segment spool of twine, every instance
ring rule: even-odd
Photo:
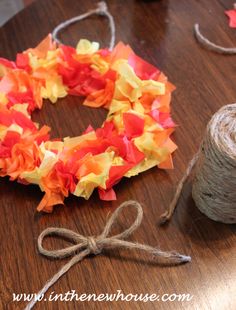
[[[193,182],[192,195],[195,202],[200,211],[213,220],[225,223],[236,223],[236,104],[231,104],[223,107],[217,112],[213,116],[208,124],[196,164],[196,174]]]
[[[161,217],[160,222],[162,224],[169,220],[173,214],[178,202],[184,184],[191,172],[194,166],[196,166],[196,170],[193,182],[192,193],[193,198],[199,210],[213,220],[225,223],[236,223],[236,103],[224,106],[214,114],[207,126],[205,134],[199,150],[190,162],[181,180],[178,185],[174,196],[168,209]]]

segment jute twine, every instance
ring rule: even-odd
[[[236,47],[226,47],[218,45],[208,39],[201,33],[199,28],[199,24],[195,24],[194,27],[194,33],[197,40],[202,46],[209,50],[216,52],[216,53],[225,54],[231,55],[236,54]],[[235,11],[236,9],[236,3],[233,4]]]
[[[225,223],[236,223],[236,103],[222,107],[218,112],[216,112],[213,116],[207,126],[205,135],[202,142],[199,150],[189,164],[185,174],[178,186],[174,197],[170,205],[170,209],[161,216],[161,223],[168,221],[171,217],[175,209],[184,184],[196,163],[196,171],[193,183],[192,194],[195,202],[200,211],[213,220]]]
[[[207,39],[200,31],[199,28],[199,24],[195,24],[194,27],[194,33],[197,40],[202,46],[209,50],[216,52],[216,53],[225,54],[231,55],[236,54],[236,48],[234,47],[224,47],[216,44]]]
[[[124,240],[130,236],[141,224],[143,216],[143,211],[141,205],[135,201],[124,201],[115,211],[108,220],[102,232],[99,236],[84,236],[71,230],[63,228],[56,228],[54,227],[45,229],[38,238],[38,249],[41,254],[50,258],[61,259],[72,256],[71,260],[62,267],[44,286],[38,293],[36,298],[31,301],[26,307],[25,310],[29,310],[33,308],[42,295],[46,293],[48,289],[62,277],[66,273],[68,272],[71,267],[82,260],[87,256],[91,254],[98,255],[105,249],[125,248],[130,250],[135,249],[141,250],[153,255],[156,259],[156,263],[161,263],[175,265],[191,261],[191,256],[187,256],[174,252],[165,252],[157,248],[148,245]],[[118,234],[109,236],[112,226],[117,220],[121,211],[126,208],[134,208],[137,212],[136,218],[131,226]],[[55,235],[69,240],[75,244],[73,245],[62,249],[52,250],[48,250],[44,248],[42,244],[44,238],[51,235]]]
[[[104,1],[102,1],[97,3],[97,8],[89,10],[89,11],[81,15],[76,16],[61,23],[54,29],[52,33],[52,37],[57,43],[62,44],[62,42],[58,39],[58,35],[60,31],[66,28],[70,25],[74,23],[78,22],[92,15],[99,15],[107,17],[109,22],[109,26],[111,34],[111,37],[109,46],[109,50],[112,50],[114,46],[115,42],[115,24],[113,16],[112,16],[108,10],[107,5]]]

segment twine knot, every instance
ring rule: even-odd
[[[102,249],[97,243],[97,239],[93,236],[89,236],[88,238],[87,236],[87,246],[90,251],[90,253],[96,255],[101,253]]]
[[[115,211],[108,220],[102,232],[99,236],[84,236],[71,230],[63,228],[55,228],[53,227],[45,229],[39,236],[38,241],[38,249],[41,254],[51,258],[56,258],[63,259],[61,258],[72,256],[71,260],[65,265],[47,282],[43,288],[36,296],[41,296],[63,275],[74,265],[90,254],[96,255],[102,252],[102,250],[109,248],[111,249],[118,248],[137,249],[145,251],[150,254],[154,255],[157,259],[159,263],[174,264],[179,264],[191,261],[191,256],[187,256],[174,252],[164,252],[157,248],[148,245],[124,240],[131,235],[131,233],[139,227],[142,221],[143,215],[143,211],[141,205],[135,201],[124,201]],[[118,234],[109,236],[112,227],[122,210],[128,207],[132,207],[137,210],[137,215],[133,223],[127,228]],[[45,237],[51,235],[56,235],[67,239],[74,243],[74,245],[61,249],[53,250],[48,250],[44,248],[42,244]],[[25,309],[26,310],[32,309],[38,299],[31,301]]]
[[[98,14],[104,15],[104,13],[108,11],[107,4],[103,1],[99,2],[98,2],[97,6]]]

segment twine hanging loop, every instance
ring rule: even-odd
[[[83,14],[76,16],[61,23],[53,30],[52,35],[53,40],[59,44],[63,44],[62,43],[58,38],[58,33],[62,30],[66,28],[70,25],[76,22],[78,22],[92,15],[101,15],[107,17],[109,22],[109,26],[111,34],[111,37],[109,46],[109,50],[112,50],[115,44],[115,24],[114,19],[112,15],[108,10],[106,2],[102,1],[97,3],[97,8],[89,10],[89,11]]]

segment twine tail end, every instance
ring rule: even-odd
[[[176,252],[172,252],[171,255],[172,253],[172,257],[171,257],[174,262],[175,260],[177,264],[187,263],[191,261],[191,256],[184,255]]]
[[[193,157],[191,161],[190,161],[184,174],[178,185],[174,196],[167,211],[162,214],[159,220],[159,225],[162,225],[169,221],[173,214],[177,206],[178,201],[180,197],[184,184],[186,181],[196,163],[198,159],[199,155],[199,150]]]
[[[183,264],[184,263],[191,262],[191,256],[181,255],[181,258],[180,258]]]
[[[191,256],[184,255],[179,253],[175,251],[167,252],[159,251],[161,250],[157,249],[152,253],[159,258],[160,262],[169,265],[177,265],[187,263],[191,261]]]
[[[167,223],[169,221],[172,214],[169,213],[169,211],[166,211],[160,216],[159,221],[159,225],[163,225]]]
[[[182,190],[183,184],[182,182],[178,187],[174,196],[171,202],[169,207],[160,217],[159,221],[159,225],[163,225],[167,223],[171,218],[177,206],[178,201]]]

